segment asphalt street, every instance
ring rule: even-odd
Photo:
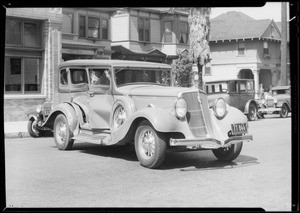
[[[179,153],[168,153],[162,168],[157,170],[146,169],[140,165],[134,152],[134,148],[129,146],[121,147],[103,147],[87,143],[75,142],[74,149],[69,151],[60,151],[56,148],[53,137],[38,138],[5,139],[5,159],[6,197],[7,207],[138,207],[260,207],[268,211],[291,211],[291,118],[281,118],[274,116],[266,119],[249,122],[249,132],[254,136],[254,142],[244,143],[240,156],[233,163],[224,163],[217,161],[211,151],[198,151]]]

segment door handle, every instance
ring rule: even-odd
[[[89,92],[89,96],[92,97],[94,97],[95,93],[94,95],[94,92]]]

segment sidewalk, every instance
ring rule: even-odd
[[[4,130],[5,138],[17,138],[30,137],[27,130],[27,121],[20,121],[16,122],[4,122]]]

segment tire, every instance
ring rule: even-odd
[[[288,116],[289,110],[286,104],[284,104],[281,109],[280,113],[280,117],[285,118]]]
[[[252,102],[249,106],[247,117],[249,121],[253,121],[257,119],[257,108]]]
[[[59,114],[56,118],[54,124],[54,130],[53,128],[55,142],[59,150],[69,150],[72,148],[74,141],[72,138],[73,134],[69,127],[69,125],[67,121],[67,119],[64,114]]]
[[[40,137],[44,135],[44,132],[43,131],[36,128],[37,123],[35,119],[33,119],[33,118],[29,120],[27,125],[27,129],[30,136],[36,138],[36,137]]]
[[[221,148],[212,150],[213,153],[218,160],[223,161],[232,161],[238,157],[242,149],[243,143],[244,142],[241,142],[233,145],[228,149]]]
[[[165,158],[166,148],[166,142],[165,135],[162,134],[156,131],[153,127],[149,121],[142,121],[139,125],[136,131],[135,136],[134,144],[135,146],[135,151],[138,159],[141,165],[148,168],[153,169],[158,168],[163,162]]]

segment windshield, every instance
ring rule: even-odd
[[[166,86],[171,86],[170,69],[148,68],[135,68],[127,67],[125,68],[116,68],[115,71],[116,83],[117,87],[133,84],[148,84]]]

